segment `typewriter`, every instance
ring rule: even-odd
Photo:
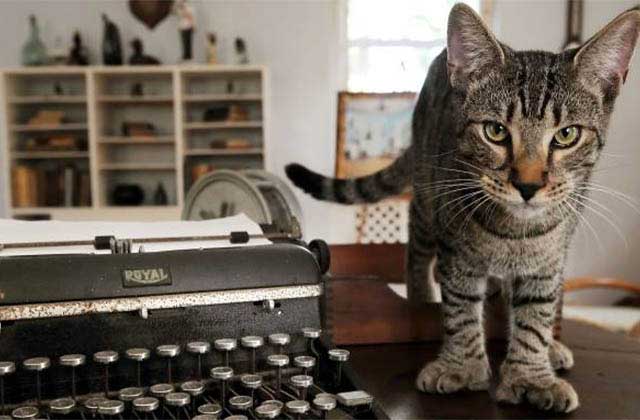
[[[237,247],[232,243],[250,240],[245,231],[230,234],[228,247],[213,249],[193,249],[158,252],[133,252],[132,241],[106,237],[94,238],[95,248],[109,248],[109,253],[15,256],[0,257],[0,419],[42,418],[55,419],[188,419],[329,418],[333,419],[386,418],[372,396],[358,386],[358,379],[349,365],[349,351],[333,347],[323,332],[323,286],[328,265],[328,248],[319,240],[308,244],[287,237],[272,237],[273,244]]]

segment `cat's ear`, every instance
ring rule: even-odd
[[[458,3],[452,9],[449,15],[447,33],[447,62],[450,82],[454,86],[465,86],[473,76],[490,67],[501,66],[505,61],[505,54],[497,40],[482,20],[472,8],[462,3]]]
[[[621,14],[585,43],[578,51],[574,57],[574,65],[578,75],[586,85],[600,84],[605,87],[610,86],[617,87],[625,81],[631,59],[640,34],[640,8],[634,8]]]

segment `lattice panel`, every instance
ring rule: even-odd
[[[361,206],[357,214],[357,233],[358,231],[357,243],[372,243],[376,244],[385,243],[406,243],[408,240],[408,224],[409,200],[387,200],[382,202],[370,205]]]

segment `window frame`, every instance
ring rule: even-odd
[[[442,44],[447,39],[441,38],[426,41],[422,41],[410,39],[402,39],[390,40],[371,38],[359,38],[352,40],[348,40],[348,12],[349,0],[338,0],[339,42],[339,56],[337,61],[339,74],[338,79],[338,84],[341,91],[349,91],[349,48],[354,47],[366,48],[369,47],[405,47],[429,49]],[[494,25],[494,0],[480,0],[480,14],[485,22],[493,29]],[[385,93],[372,90],[366,90],[360,92],[372,92]]]

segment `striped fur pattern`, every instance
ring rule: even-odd
[[[441,284],[445,339],[438,359],[427,364],[417,377],[416,384],[421,391],[439,393],[488,389],[491,373],[485,349],[482,310],[489,280],[500,283],[511,307],[510,338],[496,394],[498,401],[510,403],[528,402],[543,410],[570,412],[579,406],[578,396],[570,384],[556,375],[555,370],[573,366],[571,351],[551,337],[569,243],[588,198],[589,178],[606,140],[607,125],[640,31],[640,9],[625,12],[579,48],[557,54],[537,51],[516,51],[498,42],[472,9],[458,3],[449,16],[447,49],[433,62],[414,111],[412,146],[402,158],[388,169],[368,177],[354,180],[329,180],[298,165],[287,167],[287,173],[294,183],[318,198],[344,203],[369,202],[400,191],[410,181],[413,187],[407,272],[409,291],[412,299],[432,300],[427,282],[430,264],[435,257],[435,279]],[[579,133],[568,146],[559,142],[570,127]],[[491,128],[502,127],[507,133],[506,137],[491,136]]]

